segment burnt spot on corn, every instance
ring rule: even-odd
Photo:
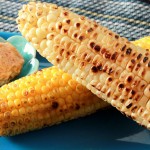
[[[116,52],[111,55],[111,60],[115,60],[117,57],[118,53]]]
[[[111,54],[108,52],[105,53],[105,58],[108,59],[111,57]]]
[[[130,90],[131,89],[127,88],[124,90],[128,93]]]
[[[91,70],[93,73],[97,73],[98,72],[98,68],[95,66],[94,65],[91,69]]]
[[[65,15],[63,16],[68,16],[69,13],[67,12],[62,13]]]
[[[114,36],[116,37],[114,38],[119,39],[119,36],[117,35]]]
[[[135,64],[136,61],[133,59],[131,59],[132,64]]]
[[[76,26],[78,29],[80,27],[80,23],[76,23],[75,27]]]
[[[93,49],[95,45],[95,43],[93,42],[91,42],[90,45],[91,48]]]
[[[61,49],[60,52],[61,57],[64,51],[64,49]]]
[[[89,28],[87,31],[88,33],[93,31],[93,28]]]
[[[87,53],[84,53],[83,58],[84,60],[87,55]]]
[[[124,45],[121,49],[121,51],[124,51],[126,49],[126,45]]]
[[[119,89],[121,89],[121,91],[124,87],[124,84],[122,83],[118,85]]]
[[[65,23],[70,24],[71,20],[69,19],[65,21],[67,22]]]
[[[126,79],[128,80],[126,81],[130,83],[132,80],[133,79],[132,76],[130,76]]]
[[[107,64],[105,67],[104,65],[103,72],[106,72],[108,68]]]
[[[84,36],[79,36],[79,40],[82,41],[84,38]]]
[[[150,67],[150,61],[148,64],[148,67]]]
[[[69,31],[66,29],[64,29],[64,33],[67,33]]]
[[[108,72],[109,76],[112,72],[113,74],[113,69],[111,67]]]
[[[108,79],[108,82],[112,82],[113,80],[110,76]]]
[[[52,103],[52,109],[57,109],[59,105],[58,102],[54,101]]]
[[[134,106],[131,110],[132,113],[134,113],[137,108],[137,106]]]
[[[68,57],[70,54],[70,52],[68,51],[66,53]]]
[[[107,94],[107,95],[109,98],[111,94],[110,90]]]
[[[85,60],[88,62],[90,62],[92,58],[90,57],[89,57]]]
[[[59,63],[60,61],[60,59],[58,58],[56,58],[56,62]]]
[[[131,54],[132,50],[133,49],[129,48],[126,50],[126,54],[129,55]]]
[[[74,37],[77,38],[78,34],[76,33],[75,32]]]
[[[103,69],[102,64],[101,64],[97,66],[97,69],[100,71],[104,70]]]
[[[134,95],[137,93],[133,90],[131,90],[131,94]]]
[[[132,103],[131,103],[125,107],[128,109],[132,107]]]
[[[102,48],[101,52],[102,56],[106,51],[106,49],[104,48]]]
[[[120,99],[120,102],[123,103],[125,102],[125,99]]]
[[[81,62],[80,66],[83,67],[85,66],[85,62]]]
[[[95,51],[98,52],[100,51],[100,46],[99,45],[95,45],[94,48]]]
[[[141,52],[139,55],[138,53],[137,60],[139,60],[142,56]]]
[[[148,57],[144,57],[143,62],[144,64],[148,59]]]
[[[109,34],[111,37],[113,35],[111,31]]]
[[[76,103],[75,108],[77,110],[81,109],[80,108],[80,105]]]
[[[140,68],[141,64],[139,62],[136,66],[135,71],[138,71]]]
[[[117,42],[115,46],[118,47],[119,46],[119,42],[118,44]]]

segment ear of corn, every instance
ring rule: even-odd
[[[19,16],[17,20],[18,27],[22,34],[29,41],[30,41],[37,50],[52,63],[60,68],[64,71],[70,73],[74,79],[86,87],[99,97],[104,99],[123,113],[132,118],[142,125],[150,128],[150,63],[150,53],[139,47],[137,47],[126,39],[120,36],[95,22],[66,10],[63,8],[53,4],[41,3],[33,3],[35,2],[24,5],[23,9],[19,12]]]
[[[63,72],[55,67],[51,67],[37,72],[37,73],[20,79],[10,83],[0,88],[0,136],[7,136],[14,135],[38,129],[55,124],[87,115],[92,113],[101,108],[108,106],[108,104],[100,99],[80,84],[71,78],[71,76]]]

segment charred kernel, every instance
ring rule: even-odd
[[[137,108],[137,106],[136,106],[131,109],[132,113],[133,111],[134,113]]]
[[[67,33],[68,30],[66,29],[64,29],[64,33]]]
[[[105,58],[108,59],[111,57],[111,54],[108,52],[105,53]]]
[[[123,103],[125,102],[125,99],[122,99],[120,100],[122,104]]]
[[[118,39],[120,37],[117,35],[115,35],[115,38]]]
[[[125,107],[128,109],[132,107],[132,103],[131,103]]]
[[[131,94],[134,95],[135,95],[136,92],[133,90],[131,90]]]
[[[64,51],[64,49],[61,49],[60,51],[60,55],[62,55]]]
[[[70,52],[68,51],[65,53],[68,55],[70,55]]]
[[[56,58],[56,62],[59,63],[60,59],[58,58]]]
[[[110,68],[108,73],[110,74],[114,71],[112,70],[114,69]]]
[[[150,67],[150,61],[148,64],[148,67]]]
[[[93,30],[93,28],[90,28],[86,31],[88,32],[92,32]]]
[[[109,35],[112,36],[112,33],[110,31]]]
[[[103,69],[102,65],[98,65],[100,66],[97,66],[97,69],[100,71],[104,70]]]
[[[76,110],[79,110],[80,109],[80,105],[78,104],[76,104],[75,107]]]
[[[108,66],[106,66],[103,68],[103,72],[107,72],[106,71],[108,68]]]
[[[141,52],[137,57],[137,59],[140,59],[142,56]]]
[[[143,62],[145,63],[148,59],[148,57],[144,57]]]
[[[130,83],[132,80],[132,76],[129,76],[127,79],[128,82]]]
[[[85,64],[85,62],[81,62],[81,63],[82,68]]]
[[[94,48],[95,51],[99,52],[100,50],[100,46],[99,45],[95,45]]]
[[[94,42],[91,42],[90,45],[91,48],[94,48],[95,44]]]
[[[58,28],[61,29],[62,27],[62,25],[59,25]]]
[[[136,54],[137,53],[133,53],[132,56],[134,57]]]
[[[128,88],[125,89],[127,93],[128,92],[131,90]]]
[[[108,79],[109,82],[112,82],[113,79],[110,77]]]
[[[124,51],[126,47],[126,45],[124,45],[121,50],[122,51]]]
[[[111,60],[115,60],[117,56],[118,53],[116,52],[112,54],[111,59]]]
[[[77,38],[78,34],[76,33],[75,32],[74,37]]]
[[[129,48],[126,50],[126,54],[129,55],[131,54],[132,50],[133,49]]]
[[[103,48],[102,47],[101,54],[103,54],[107,51],[105,50],[107,49]]]
[[[67,16],[68,16],[68,12],[64,12],[64,15]]]
[[[111,92],[108,92],[107,95],[109,98],[111,94]]]
[[[124,84],[120,83],[122,84],[119,84],[119,88],[122,89],[124,88]]]
[[[94,65],[91,69],[93,73],[94,71],[94,73],[98,72],[98,68],[95,66]]]
[[[66,23],[70,24],[71,21],[69,19],[65,21],[67,22]]]
[[[118,47],[119,46],[119,42],[118,44],[117,42],[115,46]]]
[[[131,60],[132,64],[135,64],[135,60],[133,59]]]
[[[54,101],[52,103],[52,107],[53,109],[57,109],[59,105],[58,102]]]
[[[76,27],[80,27],[80,23],[76,23]]]
[[[79,39],[81,42],[84,38],[84,36],[80,36]]]
[[[83,56],[84,60],[87,55],[87,53],[84,53],[84,54]]]

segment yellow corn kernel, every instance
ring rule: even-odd
[[[144,37],[139,39],[135,41],[133,41],[133,45],[134,44],[145,49],[146,49],[150,50],[150,36],[146,36],[148,37]]]
[[[34,3],[30,3],[23,7],[19,14],[19,20],[18,25],[23,26],[24,23],[28,24],[29,23],[25,16],[32,16],[36,17],[35,21],[36,23],[32,24],[31,29],[36,27],[37,35],[30,38],[23,33],[31,31],[24,29],[20,30],[27,39],[32,42],[32,38],[39,38],[39,45],[42,40],[47,40],[47,46],[44,50],[36,47],[40,54],[45,57],[54,65],[58,67],[64,71],[71,74],[74,79],[81,84],[85,86],[100,98],[104,99],[115,107],[120,111],[131,117],[140,124],[150,128],[150,117],[147,117],[147,115],[142,115],[138,112],[142,107],[146,113],[148,111],[146,106],[150,103],[139,103],[144,95],[149,97],[148,91],[150,92],[149,88],[150,80],[150,52],[146,51],[142,48],[136,46],[131,42],[97,23],[83,16],[78,15],[72,12],[61,7],[53,6],[53,4]],[[48,30],[42,34],[41,30],[42,24],[48,26]],[[37,8],[36,11],[28,10],[29,4],[33,7]],[[136,78],[137,85],[133,87],[132,84],[135,78]],[[57,13],[56,18],[51,20],[48,18],[54,18],[53,14]],[[121,79],[120,77],[124,75],[124,71],[126,72],[125,74],[126,78]],[[67,86],[66,89],[69,92],[71,88]],[[70,116],[69,112],[66,116]],[[58,85],[57,81],[55,84]],[[31,43],[34,45],[36,43]],[[54,36],[47,36],[52,35]]]

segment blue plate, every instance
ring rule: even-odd
[[[36,131],[34,131],[12,137],[0,137],[0,150],[108,150],[106,149],[115,150],[117,149],[122,150],[150,150],[150,131],[140,126],[136,123],[128,118],[124,116],[114,108],[110,108],[110,109],[98,111],[98,112],[92,115],[64,123]],[[37,53],[37,57],[40,62],[39,69],[50,66],[52,65],[46,61],[46,59],[42,57]]]

